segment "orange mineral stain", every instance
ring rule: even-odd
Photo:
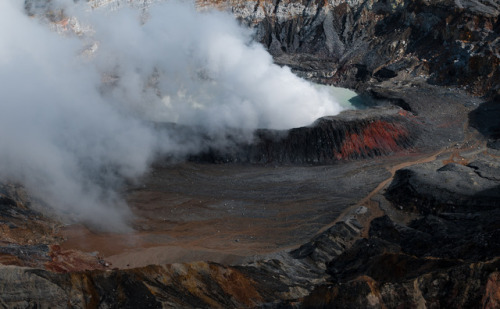
[[[353,132],[346,134],[345,140],[343,142],[339,153],[335,156],[340,159],[349,159],[352,155],[364,153],[374,150],[378,150],[383,153],[398,151],[402,149],[398,144],[398,139],[408,136],[407,130],[400,124],[389,123],[385,121],[378,120],[373,122],[368,126],[364,128],[358,133]]]

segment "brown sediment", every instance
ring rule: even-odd
[[[407,111],[395,109],[379,109],[358,121],[356,112],[346,113],[346,119],[327,117],[319,120],[314,126],[295,129],[282,141],[268,141],[274,150],[274,154],[266,156],[274,162],[305,162],[323,159],[327,162],[335,156],[343,162],[333,166],[279,166],[274,167],[254,165],[185,163],[167,167],[156,167],[144,178],[144,185],[129,189],[127,199],[135,218],[132,233],[124,234],[93,232],[82,226],[74,226],[63,229],[62,234],[67,240],[60,245],[65,250],[96,251],[115,267],[124,268],[144,266],[150,264],[161,264],[207,260],[228,263],[237,263],[250,256],[266,254],[294,247],[308,240],[320,229],[336,218],[344,208],[354,204],[377,184],[379,185],[374,194],[387,183],[379,184],[386,172],[380,162],[357,164],[345,163],[354,158],[366,158],[376,156],[388,156],[388,162],[400,162],[404,158],[395,154],[403,152],[408,155],[418,133],[411,132],[414,116]],[[357,188],[350,178],[354,175],[372,170],[373,166],[380,170],[361,177],[369,180],[369,185]],[[368,198],[356,205],[368,204],[372,216],[382,215],[375,203]],[[261,148],[251,148],[255,151]]]
[[[466,158],[462,157],[459,153],[459,150],[454,150],[448,159],[442,161],[444,165],[451,163],[455,163],[463,165],[467,165],[469,162]]]
[[[274,252],[285,248],[293,242],[292,236],[296,222],[290,221],[290,227],[276,225],[275,219],[230,218],[223,218],[216,220],[202,220],[175,224],[172,228],[166,229],[153,221],[151,230],[145,231],[135,231],[129,234],[100,233],[90,231],[84,226],[74,226],[62,230],[62,234],[67,240],[61,244],[63,252],[95,252],[113,267],[122,268],[128,268],[139,267],[151,264],[164,264],[205,260],[228,264],[242,262],[246,257]],[[58,254],[58,258],[64,258],[64,255]],[[254,221],[259,221],[258,225]],[[84,269],[92,269],[88,267]]]
[[[328,117],[320,120],[314,126],[295,130],[286,137],[286,142],[274,142],[276,154],[273,158],[291,158],[289,162],[301,162],[317,156],[316,151],[335,153],[343,160],[335,165],[325,166],[269,166],[250,164],[225,164],[185,163],[167,166],[157,166],[141,180],[142,184],[128,190],[127,199],[135,218],[132,224],[134,231],[127,234],[94,232],[83,226],[73,226],[62,229],[61,235],[67,240],[61,244],[62,250],[78,250],[84,252],[96,252],[113,267],[129,268],[155,264],[208,260],[227,264],[238,263],[252,256],[267,254],[295,247],[327,229],[342,219],[356,208],[364,206],[369,210],[368,215],[357,217],[363,228],[360,235],[366,238],[371,220],[384,214],[374,198],[393,178],[397,169],[434,160],[448,148],[432,153],[418,153],[413,147],[416,136],[412,128],[419,132],[420,124],[413,114],[404,110],[382,109],[362,118],[355,112],[344,114],[345,119]],[[350,180],[358,174],[369,182],[361,187],[356,187],[356,181]],[[372,156],[381,159],[352,162],[349,158],[363,158]]]
[[[486,309],[492,309],[500,307],[500,272],[494,272],[490,274],[487,282],[484,295],[482,301],[482,307]]]
[[[134,233],[117,233],[95,232],[83,225],[75,224],[60,229],[60,234],[64,236],[65,240],[60,246],[62,250],[67,250],[76,249],[85,252],[93,252],[97,251],[100,255],[105,256],[112,255],[130,248],[140,246],[140,238]]]
[[[132,233],[126,234],[95,232],[81,225],[69,226],[61,229],[61,236],[66,239],[61,245],[62,250],[79,250],[85,252],[96,252],[113,267],[128,268],[148,265],[207,260],[232,264],[256,255],[266,254],[291,248],[309,240],[318,229],[337,217],[346,206],[356,202],[361,194],[367,193],[385,173],[383,167],[377,164],[344,164],[336,166],[288,166],[274,167],[250,165],[222,165],[185,163],[173,166],[157,167],[143,179],[143,183],[129,190],[127,198],[131,209],[135,216]],[[351,187],[353,176],[371,180],[368,185]]]
[[[368,216],[361,216],[357,218],[364,227],[361,233],[361,237],[367,237],[371,220],[384,214],[373,197],[386,187],[399,169],[413,165],[433,161],[450,150],[446,148],[431,154],[413,154],[403,157],[394,157],[380,164],[391,174],[380,182],[359,201],[333,217],[331,223],[318,223],[324,212],[314,209],[318,204],[327,203],[317,196],[318,192],[308,192],[300,183],[286,192],[298,195],[288,201],[284,201],[286,193],[276,194],[280,199],[271,201],[273,197],[251,200],[245,194],[256,195],[267,194],[284,187],[279,186],[260,184],[256,188],[254,183],[246,178],[257,178],[270,173],[269,167],[223,166],[188,164],[157,170],[149,176],[146,188],[130,190],[128,200],[136,216],[134,233],[124,234],[94,232],[81,225],[67,227],[62,230],[62,234],[67,240],[61,244],[62,250],[79,250],[85,252],[96,252],[113,267],[128,268],[144,266],[150,264],[161,264],[207,260],[229,264],[234,264],[244,261],[247,257],[270,253],[294,247],[314,235],[325,231],[359,206],[366,206],[369,210]],[[243,179],[242,184],[229,186],[220,179],[227,179],[236,184]],[[286,173],[299,173],[305,169],[297,171],[282,167]],[[229,174],[224,169],[234,169]],[[240,196],[240,200],[235,202],[236,196]],[[256,189],[265,191],[248,192]],[[233,209],[230,203],[236,203]],[[246,174],[252,169],[252,174]],[[181,177],[171,176],[177,174]]]

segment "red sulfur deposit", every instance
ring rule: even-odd
[[[409,134],[406,128],[399,123],[392,123],[382,120],[378,120],[370,123],[358,133],[354,132],[347,133],[339,151],[335,153],[337,159],[348,159],[354,155],[358,156],[362,156],[367,153],[374,151],[384,154],[400,151],[403,148],[397,142],[403,138],[408,138]]]

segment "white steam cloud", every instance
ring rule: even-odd
[[[289,69],[273,65],[271,57],[262,46],[252,41],[252,31],[239,26],[232,16],[218,12],[197,12],[194,6],[171,1],[151,8],[145,21],[144,13],[130,8],[112,12],[108,10],[90,10],[87,4],[64,6],[66,16],[76,16],[80,23],[91,28],[82,35],[71,34],[59,35],[35,18],[29,18],[19,0],[1,0],[0,8],[0,180],[21,182],[33,193],[68,217],[98,226],[124,230],[130,212],[116,190],[124,179],[133,179],[145,172],[156,154],[187,153],[196,149],[196,142],[179,144],[177,137],[157,133],[150,122],[173,122],[200,127],[207,133],[216,133],[229,128],[270,128],[281,129],[307,125],[321,116],[336,114],[342,110],[324,87],[319,89],[292,74]]]

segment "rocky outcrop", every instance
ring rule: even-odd
[[[397,171],[394,181],[387,190],[386,197],[395,204],[402,208],[426,214],[433,213],[465,211],[466,212],[475,212],[483,210],[497,209],[500,205],[500,167],[497,161],[484,157],[466,165],[451,163],[441,167],[437,162],[414,166]]]
[[[499,21],[500,5],[499,1],[432,1],[410,0],[372,1],[274,1],[206,1],[198,1],[199,5],[216,6],[231,10],[243,23],[256,27],[258,39],[269,48],[278,63],[289,65],[299,74],[324,83],[340,84],[361,89],[367,81],[421,77],[434,84],[461,87],[474,94],[494,93],[500,89],[500,58]]]
[[[56,220],[51,220],[34,209],[34,203],[24,189],[24,188],[18,185],[12,185],[0,184],[0,232],[2,237],[0,244],[0,262],[4,264],[37,267],[50,260],[49,253],[49,245],[55,243],[58,239],[53,235],[57,225]]]
[[[301,302],[304,307],[319,308],[338,307],[347,308],[362,307],[366,308],[437,307],[467,308],[472,307],[495,308],[498,304],[498,273],[500,249],[500,235],[497,176],[490,177],[488,181],[495,182],[494,189],[485,195],[480,191],[491,184],[467,181],[450,184],[450,180],[473,176],[489,169],[484,166],[492,163],[482,158],[460,167],[453,163],[437,169],[429,167],[437,165],[439,161],[398,171],[386,195],[392,202],[392,207],[403,211],[418,210],[426,214],[407,223],[391,219],[395,210],[386,209],[389,214],[373,220],[370,225],[369,238],[358,240],[341,254],[327,263],[327,272],[331,275],[330,282],[319,286]],[[457,174],[445,179],[436,174],[450,171]],[[472,187],[477,187],[476,193],[472,193]],[[410,188],[416,189],[410,193],[406,190]],[[494,167],[491,174],[497,175]],[[433,184],[423,189],[424,184]],[[446,207],[438,207],[444,203]]]
[[[369,265],[380,274],[385,273],[383,277],[376,277],[378,281],[369,276],[360,275],[349,282],[321,286],[308,296],[304,298],[303,307],[308,308],[329,308],[333,307],[350,308],[381,308],[418,307],[427,308],[432,307],[469,308],[495,308],[498,303],[498,296],[492,291],[492,287],[496,287],[498,275],[497,269],[500,263],[498,259],[492,261],[473,263],[460,263],[431,259],[421,259],[403,254],[388,254],[375,256]]]
[[[327,271],[331,276],[331,282],[318,287],[303,300],[304,307],[325,308],[333,306],[346,307],[386,308],[409,307],[442,307],[465,308],[473,307],[494,308],[498,305],[498,271],[500,251],[499,196],[498,160],[487,151],[483,155],[469,155],[469,162],[464,165],[448,163],[440,158],[433,162],[416,165],[398,170],[385,195],[390,203],[381,198],[377,199],[386,211],[386,215],[375,219],[371,223],[368,238],[358,240],[341,254],[327,263]],[[411,212],[422,214],[413,220],[406,220]]]
[[[500,95],[496,95],[493,99],[486,102],[482,104],[476,109],[469,113],[469,122],[471,126],[475,128],[484,136],[488,139],[487,146],[498,155],[500,155],[500,124],[498,120],[500,117]]]
[[[435,306],[460,308],[481,306],[494,308],[498,298],[490,291],[496,284],[498,273],[500,247],[499,238],[500,226],[496,223],[499,213],[495,211],[474,213],[474,216],[442,214],[438,217],[431,215],[415,220],[407,225],[395,223],[387,215],[374,220],[371,225],[369,239],[361,239],[342,254],[328,263],[327,270],[332,276],[332,283],[321,286],[304,299],[305,307],[323,308],[336,306],[348,308],[358,306],[369,308],[396,308],[402,305],[430,307]]]
[[[205,136],[205,150],[201,153],[190,157],[190,160],[198,162],[225,163],[231,162],[269,164],[327,164],[418,152],[435,150],[464,139],[465,135],[464,119],[476,114],[476,110],[484,108],[481,99],[471,97],[463,91],[451,90],[416,81],[409,83],[396,84],[385,82],[367,88],[372,99],[365,102],[373,107],[357,110],[345,111],[336,116],[321,118],[309,126],[284,131],[266,130],[256,130],[251,138],[240,138],[246,134],[236,130],[224,136]],[[181,137],[199,136],[193,127],[167,126],[168,130],[178,130]],[[485,123],[482,116],[474,116],[481,125]],[[486,113],[497,126],[495,115]]]
[[[160,308],[213,307],[262,307],[271,308],[287,306],[309,308],[326,308],[334,306],[345,308],[395,308],[401,306],[477,307],[494,308],[498,303],[499,231],[497,210],[477,212],[472,216],[456,214],[426,215],[407,224],[395,222],[388,215],[372,220],[368,238],[361,238],[362,222],[370,211],[362,206],[354,209],[339,222],[296,250],[268,255],[239,266],[228,266],[207,262],[200,262],[166,265],[153,265],[136,269],[58,273],[38,269],[4,266],[0,268],[2,303],[7,306],[78,307]]]
[[[86,269],[105,269],[104,263],[96,255],[70,250],[63,250],[57,245],[62,239],[57,233],[61,223],[57,220],[47,216],[49,207],[38,200],[33,200],[22,186],[18,185],[0,183],[0,264],[42,268],[60,272],[65,272]]]
[[[411,113],[398,108],[379,108],[370,110],[354,111],[347,111],[338,116],[324,117],[319,119],[310,126],[293,129],[285,131],[257,130],[254,134],[253,142],[247,143],[242,143],[230,135],[226,139],[234,141],[225,149],[212,148],[201,154],[190,157],[193,161],[218,163],[239,162],[247,163],[276,164],[330,164],[339,161],[370,158],[389,155],[405,151],[411,151],[422,130],[422,123]],[[214,142],[207,144],[217,144]]]

